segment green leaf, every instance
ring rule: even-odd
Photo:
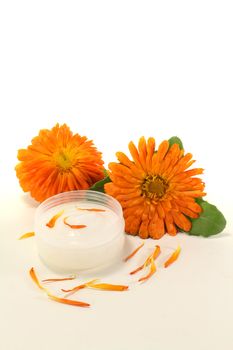
[[[111,180],[109,176],[106,176],[105,178],[97,182],[91,187],[90,188],[89,190],[97,191],[99,192],[103,192],[104,194],[104,185],[107,183],[111,182]]]
[[[205,202],[202,197],[197,197],[199,198],[195,198],[195,200],[200,206],[201,204],[201,203]]]
[[[173,144],[178,144],[180,149],[182,149],[180,150],[184,149],[182,141],[176,136],[171,137],[169,140],[168,140],[170,148]]]
[[[225,228],[226,224],[226,219],[225,219],[223,214],[217,209],[217,207],[205,201],[201,198],[197,198],[196,201],[202,208],[202,212],[198,218],[194,219],[190,219],[192,223],[192,227],[190,231],[185,233],[187,233],[191,235],[194,235],[208,237],[219,233]]]
[[[108,172],[105,168],[103,171],[105,177],[108,177]]]

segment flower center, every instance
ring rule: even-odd
[[[144,180],[144,181],[141,187],[142,192],[143,196],[145,196],[152,199],[158,199],[162,198],[165,194],[168,188],[168,184],[165,180],[165,179],[158,175],[148,175]]]
[[[70,156],[66,150],[62,149],[63,150],[59,150],[54,156],[55,161],[58,168],[62,171],[67,171],[72,168],[72,160]]]

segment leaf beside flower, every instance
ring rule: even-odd
[[[190,231],[185,233],[191,235],[202,236],[207,237],[218,234],[219,233],[223,231],[226,225],[226,220],[223,214],[219,211],[217,207],[205,201],[201,198],[197,198],[199,199],[196,199],[197,203],[202,207],[202,212],[201,212],[199,217],[195,219],[190,219],[192,223],[192,227]]]
[[[106,176],[105,178],[97,182],[92,186],[91,185],[90,190],[101,192],[105,193],[103,192],[105,192],[104,189],[104,185],[107,183],[111,182],[111,180],[109,176]]]
[[[168,140],[170,148],[173,144],[178,144],[180,149],[182,150],[184,149],[183,144],[181,140],[181,139],[176,136],[171,137],[169,140]]]

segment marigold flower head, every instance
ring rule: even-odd
[[[97,150],[92,141],[88,140],[87,137],[72,133],[70,129],[66,124],[62,125],[58,124],[50,130],[46,129],[40,130],[39,135],[33,138],[30,145],[25,149],[18,150],[18,159],[20,163],[16,165],[16,174],[22,188],[25,192],[30,192],[32,197],[41,202],[49,197],[59,193],[72,190],[87,189],[104,177],[103,161],[101,158],[101,153]]]
[[[105,184],[105,191],[117,199],[122,205],[126,226],[126,232],[133,235],[138,235],[142,238],[149,238],[160,239],[166,232],[171,235],[175,235],[179,229],[183,230],[188,232],[191,228],[191,222],[188,218],[197,218],[202,210],[200,206],[196,203],[195,198],[204,196],[204,184],[200,179],[192,176],[198,175],[203,173],[203,169],[199,168],[187,170],[194,162],[190,153],[184,155],[184,151],[180,149],[178,144],[173,144],[171,148],[167,139],[160,144],[157,151],[155,151],[155,140],[151,137],[147,141],[142,136],[139,141],[137,149],[133,142],[129,142],[129,150],[133,159],[132,161],[122,152],[115,153],[120,163],[109,163],[109,174],[112,182]]]

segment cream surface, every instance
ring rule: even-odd
[[[73,271],[85,269],[89,269],[110,264],[120,254],[124,240],[124,236],[122,218],[117,215],[113,210],[102,205],[88,201],[78,201],[76,202],[70,202],[59,205],[46,210],[37,221],[35,230],[37,243],[39,254],[44,262],[53,269],[65,271]],[[58,217],[52,229],[46,225],[51,219],[63,210],[62,215]],[[64,222],[64,218],[69,225],[87,225],[83,228],[74,228],[67,226]],[[96,209],[104,211],[90,211],[84,209]]]
[[[41,218],[40,226],[38,228],[38,232],[42,237],[42,239],[48,242],[52,242],[57,245],[73,245],[83,247],[91,247],[103,244],[112,239],[116,236],[119,230],[119,217],[111,210],[103,206],[96,204],[90,204],[90,202],[79,202],[77,203],[66,203],[51,209],[44,213],[44,214]],[[64,209],[63,215],[57,219],[54,227],[50,228],[45,225],[47,224],[51,218]],[[72,225],[86,225],[86,228],[74,229],[64,224],[63,219],[67,217],[66,222]],[[80,210],[77,208],[86,209],[91,209],[93,208],[103,210],[103,212]]]

